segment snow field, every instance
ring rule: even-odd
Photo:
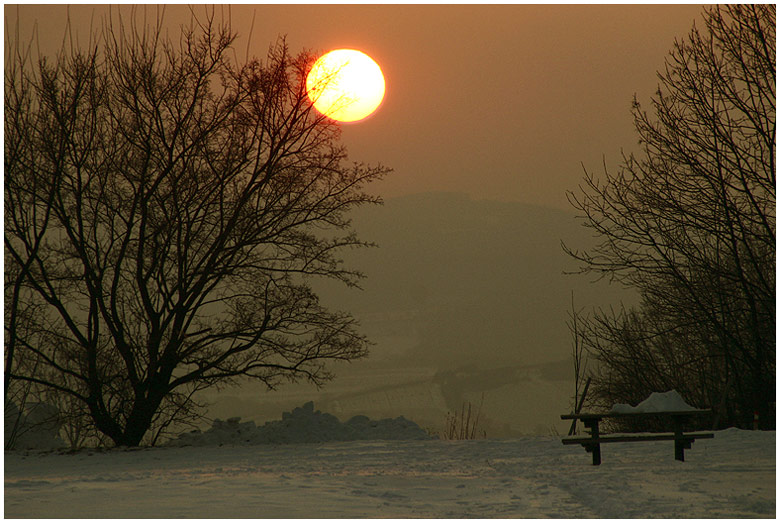
[[[775,517],[775,432],[719,431],[713,440],[696,441],[683,463],[674,460],[672,442],[650,442],[604,445],[602,466],[592,467],[589,455],[579,447],[564,447],[557,437],[531,437],[508,440],[443,441],[437,440],[354,441],[313,444],[162,448],[64,453],[5,453],[5,517],[62,518],[66,517],[211,518],[354,518],[361,517],[496,518],[626,518],[643,517],[680,518]]]

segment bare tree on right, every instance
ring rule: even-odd
[[[772,4],[706,8],[703,29],[694,27],[686,38],[676,42],[659,77],[659,87],[648,112],[635,99],[632,110],[642,152],[625,156],[617,172],[605,172],[601,180],[588,171],[578,192],[568,194],[571,203],[600,241],[591,251],[575,251],[564,246],[565,251],[580,262],[581,271],[606,277],[638,290],[642,299],[639,308],[594,313],[584,325],[583,342],[598,365],[591,393],[604,407],[616,402],[637,403],[653,391],[675,388],[692,404],[714,407],[719,426],[750,427],[757,412],[761,428],[775,428],[775,156],[776,8]]]

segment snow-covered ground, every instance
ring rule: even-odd
[[[159,448],[68,453],[5,452],[5,517],[66,518],[176,518],[353,518],[357,517],[605,518],[659,517],[674,518],[776,517],[776,433],[729,430],[717,432],[714,439],[696,441],[683,462],[673,460],[673,441],[621,443],[602,446],[603,465],[592,467],[590,456],[579,446],[563,446],[559,438],[539,436],[507,440],[444,441],[438,440],[402,440]]]

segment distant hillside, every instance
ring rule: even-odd
[[[622,290],[602,283],[591,285],[585,277],[563,275],[577,267],[562,251],[560,241],[582,248],[592,240],[569,212],[519,203],[472,200],[460,194],[435,193],[388,199],[384,206],[361,209],[354,215],[354,226],[362,239],[377,243],[380,247],[344,252],[345,262],[367,274],[360,291],[327,282],[316,286],[325,305],[352,312],[361,322],[362,330],[375,344],[366,360],[330,365],[337,377],[320,391],[307,384],[285,385],[276,392],[264,393],[258,385],[245,385],[214,398],[213,416],[238,416],[263,422],[309,400],[345,420],[357,413],[375,417],[403,416],[439,431],[447,413],[459,410],[465,400],[478,405],[484,396],[483,423],[490,437],[504,437],[523,432],[548,433],[551,427],[565,428],[557,415],[568,409],[572,386],[570,353],[571,339],[565,324],[573,290],[577,307],[607,306],[631,296]]]
[[[322,286],[322,297],[326,302],[353,312],[363,321],[367,333],[419,340],[400,352],[413,361],[450,369],[465,365],[527,364],[553,361],[568,357],[571,339],[564,323],[574,290],[577,307],[614,304],[629,296],[624,290],[601,283],[593,286],[586,277],[562,274],[576,268],[576,264],[562,252],[561,239],[570,245],[581,246],[588,244],[588,231],[577,222],[573,214],[555,209],[519,203],[471,200],[465,195],[446,193],[429,193],[387,200],[384,206],[362,209],[355,215],[354,224],[361,238],[375,242],[380,247],[347,253],[346,262],[367,274],[361,292],[332,285]],[[399,350],[377,342],[373,358],[400,357]]]

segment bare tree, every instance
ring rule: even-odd
[[[345,267],[337,254],[343,249],[367,245],[351,232],[347,213],[357,206],[380,201],[364,192],[365,184],[384,175],[388,169],[348,163],[336,123],[313,110],[304,81],[313,58],[307,53],[292,57],[283,40],[271,47],[266,59],[239,64],[229,57],[234,35],[212,17],[193,21],[177,41],[164,37],[161,27],[108,21],[86,49],[64,48],[56,57],[33,62],[26,53],[12,53],[6,63],[5,130],[6,377],[56,393],[88,415],[95,429],[117,445],[138,445],[194,414],[193,393],[247,376],[274,388],[285,380],[307,379],[319,385],[330,378],[325,362],[364,357],[368,345],[348,313],[326,310],[310,287],[311,278],[332,278],[354,287],[362,275]]]
[[[572,338],[572,358],[574,374],[574,392],[572,404],[572,412],[576,414],[580,412],[583,406],[590,386],[591,378],[589,375],[587,361],[588,355],[583,338],[583,310],[575,308],[574,294],[572,291],[571,302],[571,309],[568,313],[568,319],[566,323]],[[574,435],[576,428],[576,419],[573,420],[569,431],[569,435]]]
[[[706,31],[694,28],[685,40],[677,41],[665,64],[650,115],[635,100],[633,114],[643,152],[625,157],[617,174],[606,173],[603,182],[588,172],[579,194],[570,193],[571,204],[583,214],[585,226],[595,231],[602,242],[588,252],[566,251],[582,262],[582,271],[603,274],[639,290],[642,298],[641,312],[602,313],[588,339],[605,372],[596,390],[621,402],[629,399],[608,388],[623,382],[646,380],[653,372],[668,385],[680,364],[691,371],[673,381],[674,386],[697,383],[710,390],[695,394],[699,400],[717,406],[725,388],[730,388],[731,423],[746,427],[755,410],[760,413],[763,427],[774,427],[775,363],[775,5],[750,5],[707,8],[704,13]]]
[[[565,322],[572,336],[572,359],[574,374],[574,387],[573,406],[575,413],[578,409],[577,406],[580,402],[580,397],[583,396],[583,390],[584,382],[587,376],[587,354],[583,343],[582,320],[583,313],[582,309],[577,310],[575,307],[573,291],[572,293],[571,302],[571,309],[568,313],[568,320]]]

